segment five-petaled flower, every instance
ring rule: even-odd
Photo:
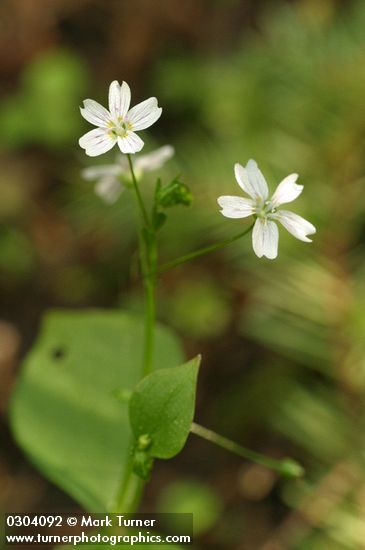
[[[303,186],[296,184],[298,174],[289,174],[278,186],[270,199],[267,183],[255,161],[249,160],[245,168],[239,164],[235,164],[235,176],[239,185],[250,198],[246,198],[235,196],[222,196],[217,199],[223,215],[229,218],[244,218],[254,215],[256,219],[252,234],[252,243],[255,254],[259,257],[265,256],[270,259],[276,258],[278,253],[279,232],[276,221],[280,222],[294,237],[305,242],[312,242],[307,236],[316,233],[315,227],[308,221],[293,212],[281,209],[281,205],[291,202],[297,198],[303,190]]]
[[[120,86],[117,81],[113,81],[109,88],[109,111],[94,100],[87,99],[83,102],[84,107],[79,109],[83,117],[97,128],[90,131],[80,138],[79,144],[89,156],[97,156],[108,151],[117,143],[122,153],[136,153],[143,148],[144,142],[135,132],[145,129],[152,125],[161,115],[162,110],[158,105],[157,99],[153,96],[130,109],[131,93],[128,83],[124,82]]]
[[[96,181],[95,188],[96,194],[102,198],[107,203],[112,204],[118,199],[124,188],[122,181],[123,176],[126,178],[130,177],[128,161],[126,157],[118,153],[114,164],[109,164],[94,166],[86,168],[82,171],[82,176],[89,181]],[[156,170],[162,167],[166,161],[170,159],[174,153],[174,149],[171,145],[166,145],[144,155],[136,155],[134,162],[134,172],[138,180],[144,172],[148,172]]]

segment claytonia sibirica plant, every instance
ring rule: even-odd
[[[252,234],[252,243],[255,254],[260,258],[264,256],[270,259],[275,259],[278,254],[279,231],[276,222],[280,222],[294,237],[305,242],[312,242],[307,236],[316,233],[315,227],[308,221],[293,212],[282,209],[282,205],[294,201],[302,192],[303,186],[296,183],[298,174],[290,174],[280,183],[270,199],[267,183],[255,161],[249,160],[245,168],[237,163],[235,167],[235,174],[238,184],[250,198],[244,198],[237,196],[222,196],[217,199],[222,209],[220,213],[229,218],[244,218],[254,215],[256,219]]]
[[[107,203],[112,204],[117,200],[124,189],[123,177],[130,179],[130,170],[127,158],[123,155],[117,154],[114,164],[108,164],[85,168],[82,172],[83,178],[88,181],[96,181],[95,186],[95,193],[99,196]],[[134,168],[136,179],[139,180],[145,172],[151,172],[159,169],[174,155],[174,150],[172,146],[166,145],[147,154],[135,156]]]
[[[131,92],[127,83],[123,81],[121,86],[117,81],[113,81],[109,88],[109,111],[96,101],[89,99],[84,100],[84,107],[80,109],[82,116],[97,128],[86,133],[79,141],[80,146],[85,149],[86,154],[90,156],[97,156],[107,152],[117,144],[122,153],[137,153],[144,147],[144,142],[135,132],[148,128],[160,118],[162,111],[158,106],[157,99],[153,96],[130,109]]]
[[[266,182],[254,161],[249,161],[246,168],[237,164],[235,170],[237,181],[249,198],[224,196],[218,198],[223,215],[232,218],[256,217],[255,223],[244,227],[240,232],[220,242],[211,244],[164,263],[159,263],[159,232],[166,222],[171,209],[191,205],[190,189],[177,176],[168,182],[156,177],[154,192],[145,193],[142,174],[160,168],[173,153],[173,147],[166,146],[146,155],[134,156],[143,148],[144,142],[135,132],[149,127],[162,115],[156,99],[152,97],[130,109],[130,88],[124,81],[121,86],[115,80],[109,87],[109,111],[91,99],[85,100],[81,113],[84,119],[98,127],[83,136],[79,143],[88,156],[102,155],[117,144],[121,152],[114,163],[88,168],[82,173],[87,180],[96,180],[96,190],[109,204],[116,200],[124,185],[135,204],[136,233],[141,281],[144,291],[144,314],[141,318],[127,311],[54,312],[46,321],[45,333],[27,361],[13,403],[13,427],[19,442],[50,478],[91,511],[132,513],[138,505],[145,481],[150,477],[155,459],[170,459],[181,451],[190,432],[239,456],[259,463],[289,477],[299,477],[303,472],[302,467],[292,459],[274,459],[248,449],[194,422],[195,398],[200,355],[181,365],[183,354],[177,337],[156,323],[156,286],[162,273],[194,259],[222,248],[252,232],[254,252],[260,257],[276,258],[278,245],[278,221],[299,240],[309,241],[308,236],[316,231],[314,226],[297,215],[282,209],[282,205],[296,199],[304,187],[296,183],[297,176],[293,174],[284,179],[270,199]],[[39,436],[34,438],[29,437],[29,422]]]
[[[120,177],[129,172],[140,220],[140,262],[145,291],[145,335],[142,385],[152,375],[152,358],[154,350],[155,300],[156,274],[223,247],[249,233],[252,226],[237,235],[224,241],[205,247],[165,264],[158,265],[157,233],[166,221],[166,210],[177,205],[190,205],[191,196],[187,186],[175,178],[170,183],[163,185],[160,178],[157,179],[152,209],[146,206],[140,187],[140,180],[143,172],[158,169],[173,153],[172,147],[167,146],[132,160],[131,154],[142,150],[143,142],[133,131],[148,128],[159,118],[161,111],[155,98],[148,99],[130,110],[130,87],[124,82],[120,86],[115,80],[109,88],[109,112],[91,100],[85,100],[81,114],[90,122],[98,125],[99,129],[88,133],[80,139],[80,144],[91,157],[108,151],[116,142],[125,157],[119,155],[115,164],[88,168],[82,173],[86,179],[97,179],[96,191],[112,203],[120,192]],[[312,225],[293,213],[278,209],[282,204],[293,201],[304,188],[296,183],[297,175],[292,175],[283,180],[270,200],[267,185],[255,162],[250,160],[245,169],[237,163],[235,170],[237,181],[250,198],[224,196],[217,199],[225,216],[236,218],[253,215],[257,217],[253,230],[253,247],[258,256],[277,257],[278,229],[274,220],[279,221],[300,240],[309,241],[307,235],[316,231]],[[298,474],[301,468],[291,461],[277,462],[247,450],[193,422],[191,416],[188,430],[243,456],[249,457],[283,472]],[[147,452],[152,442],[152,434],[140,432],[140,411],[145,408],[147,416],[151,413],[146,404],[151,397],[147,391],[146,402],[136,397],[138,405],[131,417],[133,428],[134,415],[139,418],[138,428],[140,436],[136,443],[134,470],[142,477],[147,477],[152,467],[152,454]],[[161,400],[164,393],[161,387],[161,394],[153,399]],[[173,370],[167,378],[173,380]],[[167,457],[165,451],[157,457]],[[168,434],[164,434],[165,443]]]

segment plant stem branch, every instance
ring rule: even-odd
[[[217,250],[221,249],[239,239],[249,233],[252,229],[254,224],[251,224],[248,228],[236,235],[214,244],[198,249],[197,250],[177,258],[177,259],[171,261],[163,264],[157,268],[157,274],[162,273],[166,271],[196,258]]]
[[[137,475],[133,472],[133,459],[131,456],[127,464],[127,469],[122,482],[113,513],[134,513],[138,507],[139,502],[145,482]]]
[[[155,306],[156,269],[157,259],[157,246],[155,230],[150,224],[148,216],[133,168],[133,164],[131,156],[127,154],[131,177],[136,198],[137,205],[139,209],[142,222],[139,232],[139,250],[145,295],[145,321],[144,336],[143,359],[141,378],[147,375],[152,369],[153,364],[154,346]],[[116,512],[133,513],[138,506],[145,482],[137,475],[133,472],[133,449],[132,449],[117,497],[115,505]]]
[[[139,245],[145,295],[145,339],[143,355],[143,364],[142,375],[144,376],[152,371],[154,344],[155,306],[156,269],[157,261],[157,247],[155,230],[150,224],[148,216],[134,171],[131,155],[127,154],[128,161],[133,185],[143,224],[140,234]]]
[[[133,186],[137,199],[142,218],[143,218],[144,223],[148,228],[149,222],[149,221],[146,209],[143,200],[142,196],[140,192],[137,180],[134,171],[132,159],[130,154],[125,155],[127,156],[129,166],[131,174]]]
[[[155,301],[156,276],[157,252],[156,237],[153,231],[146,236],[147,271],[144,275],[145,301],[145,342],[144,349],[143,372],[143,376],[145,376],[151,372],[153,366],[154,344],[154,333],[156,312]]]
[[[243,458],[247,459],[271,469],[277,471],[282,475],[295,478],[300,477],[305,473],[302,466],[295,461],[289,458],[285,458],[281,460],[271,458],[242,446],[223,436],[194,422],[193,422],[190,429],[191,433],[192,433],[223,448]]]

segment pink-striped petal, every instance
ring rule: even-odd
[[[118,137],[118,145],[122,153],[129,154],[133,154],[139,152],[143,148],[144,144],[143,140],[134,132],[130,132],[124,137]]]
[[[123,81],[121,86],[116,80],[110,84],[109,91],[109,109],[112,116],[115,121],[120,117],[124,118],[128,111],[130,105],[131,97],[131,92],[129,87],[127,83]]]
[[[106,109],[96,101],[89,99],[87,99],[83,102],[84,108],[80,108],[81,115],[90,123],[96,126],[102,127],[106,127],[110,121],[111,117],[107,109]]]
[[[155,122],[156,122],[161,115],[162,109],[158,107],[158,103],[156,98],[152,97],[138,104],[131,109],[130,110],[127,115],[127,119],[132,125],[133,130],[136,131],[145,129],[151,126]]]
[[[79,144],[85,151],[88,156],[97,156],[106,152],[110,150],[116,143],[116,139],[111,135],[109,131],[101,128],[96,129],[92,130],[87,133],[79,139]]]

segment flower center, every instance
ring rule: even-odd
[[[275,214],[277,209],[273,207],[272,202],[269,200],[264,201],[266,202],[259,201],[256,206],[256,215],[261,218],[269,218],[271,214]]]
[[[112,120],[109,122],[110,132],[111,133],[113,137],[119,137],[123,138],[127,136],[129,132],[132,128],[132,124],[128,121],[122,118],[123,117],[118,117],[117,121]]]

